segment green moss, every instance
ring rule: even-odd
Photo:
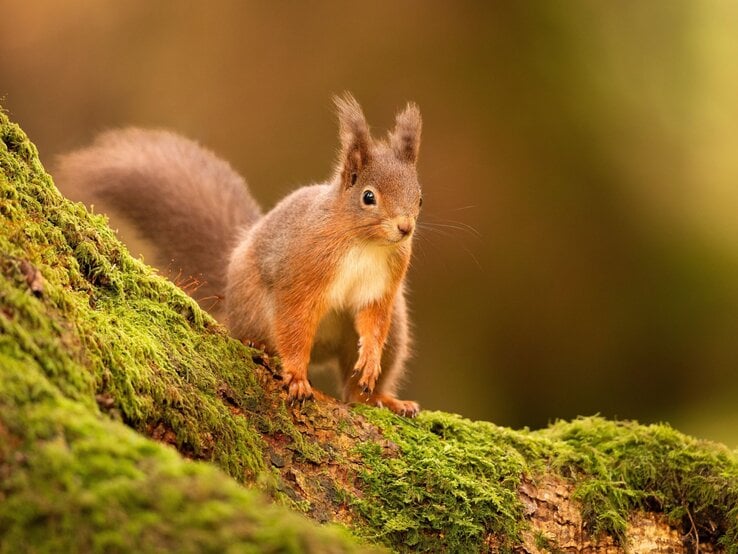
[[[267,508],[257,494],[235,483],[255,484],[296,509],[310,512],[317,520],[340,512],[358,534],[399,551],[470,552],[493,548],[509,550],[517,545],[526,522],[517,491],[524,475],[556,471],[573,482],[590,528],[622,537],[629,514],[634,508],[664,512],[684,533],[699,533],[702,542],[721,540],[730,552],[738,552],[738,460],[735,452],[685,436],[664,425],[645,426],[587,418],[534,432],[510,430],[441,413],[424,412],[415,421],[396,417],[386,410],[358,407],[355,414],[309,402],[293,414],[252,359],[253,351],[232,340],[188,296],[127,253],[103,220],[61,197],[39,163],[35,146],[0,112],[0,535],[8,552],[32,536],[34,550],[128,550],[191,549],[247,551],[258,543],[261,551],[295,551],[321,543],[320,551],[352,549],[349,539],[336,529],[320,529],[278,507]],[[289,458],[291,467],[278,470],[269,463],[269,450]],[[180,453],[144,438],[134,430],[172,444]],[[210,465],[186,461],[182,455],[215,463],[236,481]],[[34,294],[32,285],[36,269],[43,276],[43,287]]]
[[[527,464],[521,452],[511,444],[509,433],[493,425],[479,422],[474,423],[454,415],[423,411],[414,421],[398,417],[385,410],[359,408],[362,414],[382,429],[391,446],[374,443],[364,444],[359,448],[367,469],[359,476],[364,485],[364,497],[355,500],[356,508],[368,522],[364,533],[368,538],[380,540],[400,551],[479,552],[491,533],[503,539],[502,550],[509,549],[518,542],[523,519],[517,491]]]
[[[0,353],[0,362],[3,372],[0,382],[0,547],[0,552],[293,552],[348,552],[362,550],[345,531],[332,527],[321,527],[284,509],[267,504],[259,494],[244,488],[209,464],[185,461],[173,450],[144,438],[121,424],[95,414],[87,406],[64,397],[37,365]]]
[[[664,513],[683,533],[698,533],[702,543],[721,543],[730,552],[738,552],[738,455],[722,446],[688,437],[665,425],[642,425],[632,422],[614,422],[595,417],[556,423],[547,429],[533,432],[509,430],[447,414],[423,412],[417,420],[408,421],[380,410],[360,408],[362,414],[380,427],[399,452],[372,442],[359,447],[367,470],[361,474],[366,493],[354,503],[368,523],[362,534],[403,551],[437,551],[472,552],[481,550],[490,531],[502,539],[501,549],[508,549],[518,543],[525,524],[517,492],[521,477],[553,470],[575,483],[574,497],[582,503],[584,517],[593,533],[607,533],[623,540],[629,514],[638,509]]]
[[[534,534],[534,545],[539,551],[544,552],[551,554],[563,554],[564,551],[560,549],[553,543],[551,539],[547,537],[544,533],[540,531],[536,531]]]
[[[701,542],[714,542],[717,538],[731,552],[738,552],[738,454],[720,445],[691,438],[664,424],[644,426],[633,422],[614,422],[595,417],[557,423],[546,430],[535,434],[552,442],[550,461],[553,467],[577,483],[576,496],[583,504],[584,515],[596,532],[604,531],[622,538],[625,531],[628,514],[636,509],[662,512],[686,533],[699,534]]]

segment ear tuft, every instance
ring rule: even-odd
[[[344,177],[344,186],[351,186],[355,180],[351,176],[356,174],[369,163],[371,153],[372,141],[368,125],[360,105],[349,92],[345,92],[340,96],[334,96],[334,101],[337,111],[339,122],[339,135],[341,143],[341,153],[340,157],[341,173]]]
[[[398,159],[410,163],[416,163],[419,151],[422,124],[422,120],[419,108],[415,103],[410,102],[396,117],[396,122],[394,130],[390,133],[389,137],[391,146]]]

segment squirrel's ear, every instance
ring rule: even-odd
[[[334,96],[334,102],[337,109],[339,121],[339,134],[341,142],[341,157],[339,162],[342,179],[345,187],[349,187],[354,184],[359,171],[369,163],[371,154],[372,140],[367,122],[360,106],[351,94],[347,92],[340,96]]]
[[[396,122],[394,130],[389,135],[391,146],[396,155],[400,160],[411,163],[416,163],[419,150],[422,125],[422,119],[419,109],[415,103],[408,103],[404,110],[399,113],[396,117]]]

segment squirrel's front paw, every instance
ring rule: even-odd
[[[297,377],[290,373],[286,373],[283,375],[284,381],[284,385],[288,392],[288,398],[292,401],[296,400],[299,401],[307,400],[313,396],[311,385],[306,377]]]
[[[363,389],[365,393],[371,393],[374,389],[381,370],[380,360],[378,356],[370,355],[363,346],[359,350],[359,357],[354,369],[355,373],[360,373],[361,377],[358,384]]]

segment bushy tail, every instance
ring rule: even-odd
[[[217,318],[221,316],[229,256],[241,231],[254,223],[261,215],[261,210],[248,191],[245,181],[227,163],[196,143],[168,131],[129,128],[100,134],[91,146],[60,157],[55,177],[61,189],[76,198],[123,217],[155,248],[155,264],[163,271],[181,282],[189,283],[189,293]]]

